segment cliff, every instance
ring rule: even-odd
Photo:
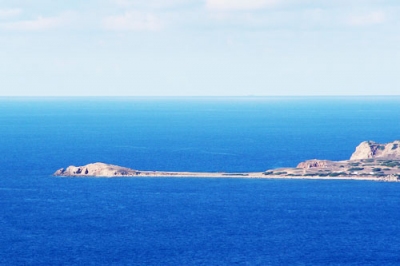
[[[350,159],[351,160],[369,159],[376,158],[396,158],[400,159],[400,141],[399,140],[384,144],[377,143],[373,141],[365,141],[357,146],[355,151],[352,155]]]

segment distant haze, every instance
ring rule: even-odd
[[[327,95],[400,95],[399,79],[400,59],[400,2],[396,0],[342,0],[332,1],[298,0],[114,0],[62,1],[37,0],[0,1],[0,96],[212,96]]]

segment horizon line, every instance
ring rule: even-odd
[[[258,98],[281,97],[342,97],[399,97],[400,94],[389,94],[359,95],[353,94],[355,95],[0,95],[0,98]]]

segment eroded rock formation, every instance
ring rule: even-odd
[[[355,160],[375,158],[400,158],[400,141],[398,140],[396,141],[384,144],[377,143],[373,141],[365,141],[360,144],[357,146],[355,151],[352,155],[350,159],[351,160]]]
[[[308,160],[304,162],[299,163],[296,168],[308,169],[311,168],[323,168],[327,167],[330,161],[324,160],[320,160],[314,159],[312,160]]]

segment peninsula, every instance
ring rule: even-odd
[[[372,141],[365,141],[358,145],[349,160],[337,161],[322,160],[314,159],[299,163],[296,168],[283,168],[273,169],[262,172],[229,173],[221,172],[179,172],[157,171],[141,171],[115,165],[100,163],[94,163],[83,166],[71,166],[57,170],[53,176],[95,177],[218,177],[263,178],[286,178],[309,179],[351,179],[364,180],[387,181],[395,182],[400,181],[400,141],[396,141],[384,144],[377,143]]]

